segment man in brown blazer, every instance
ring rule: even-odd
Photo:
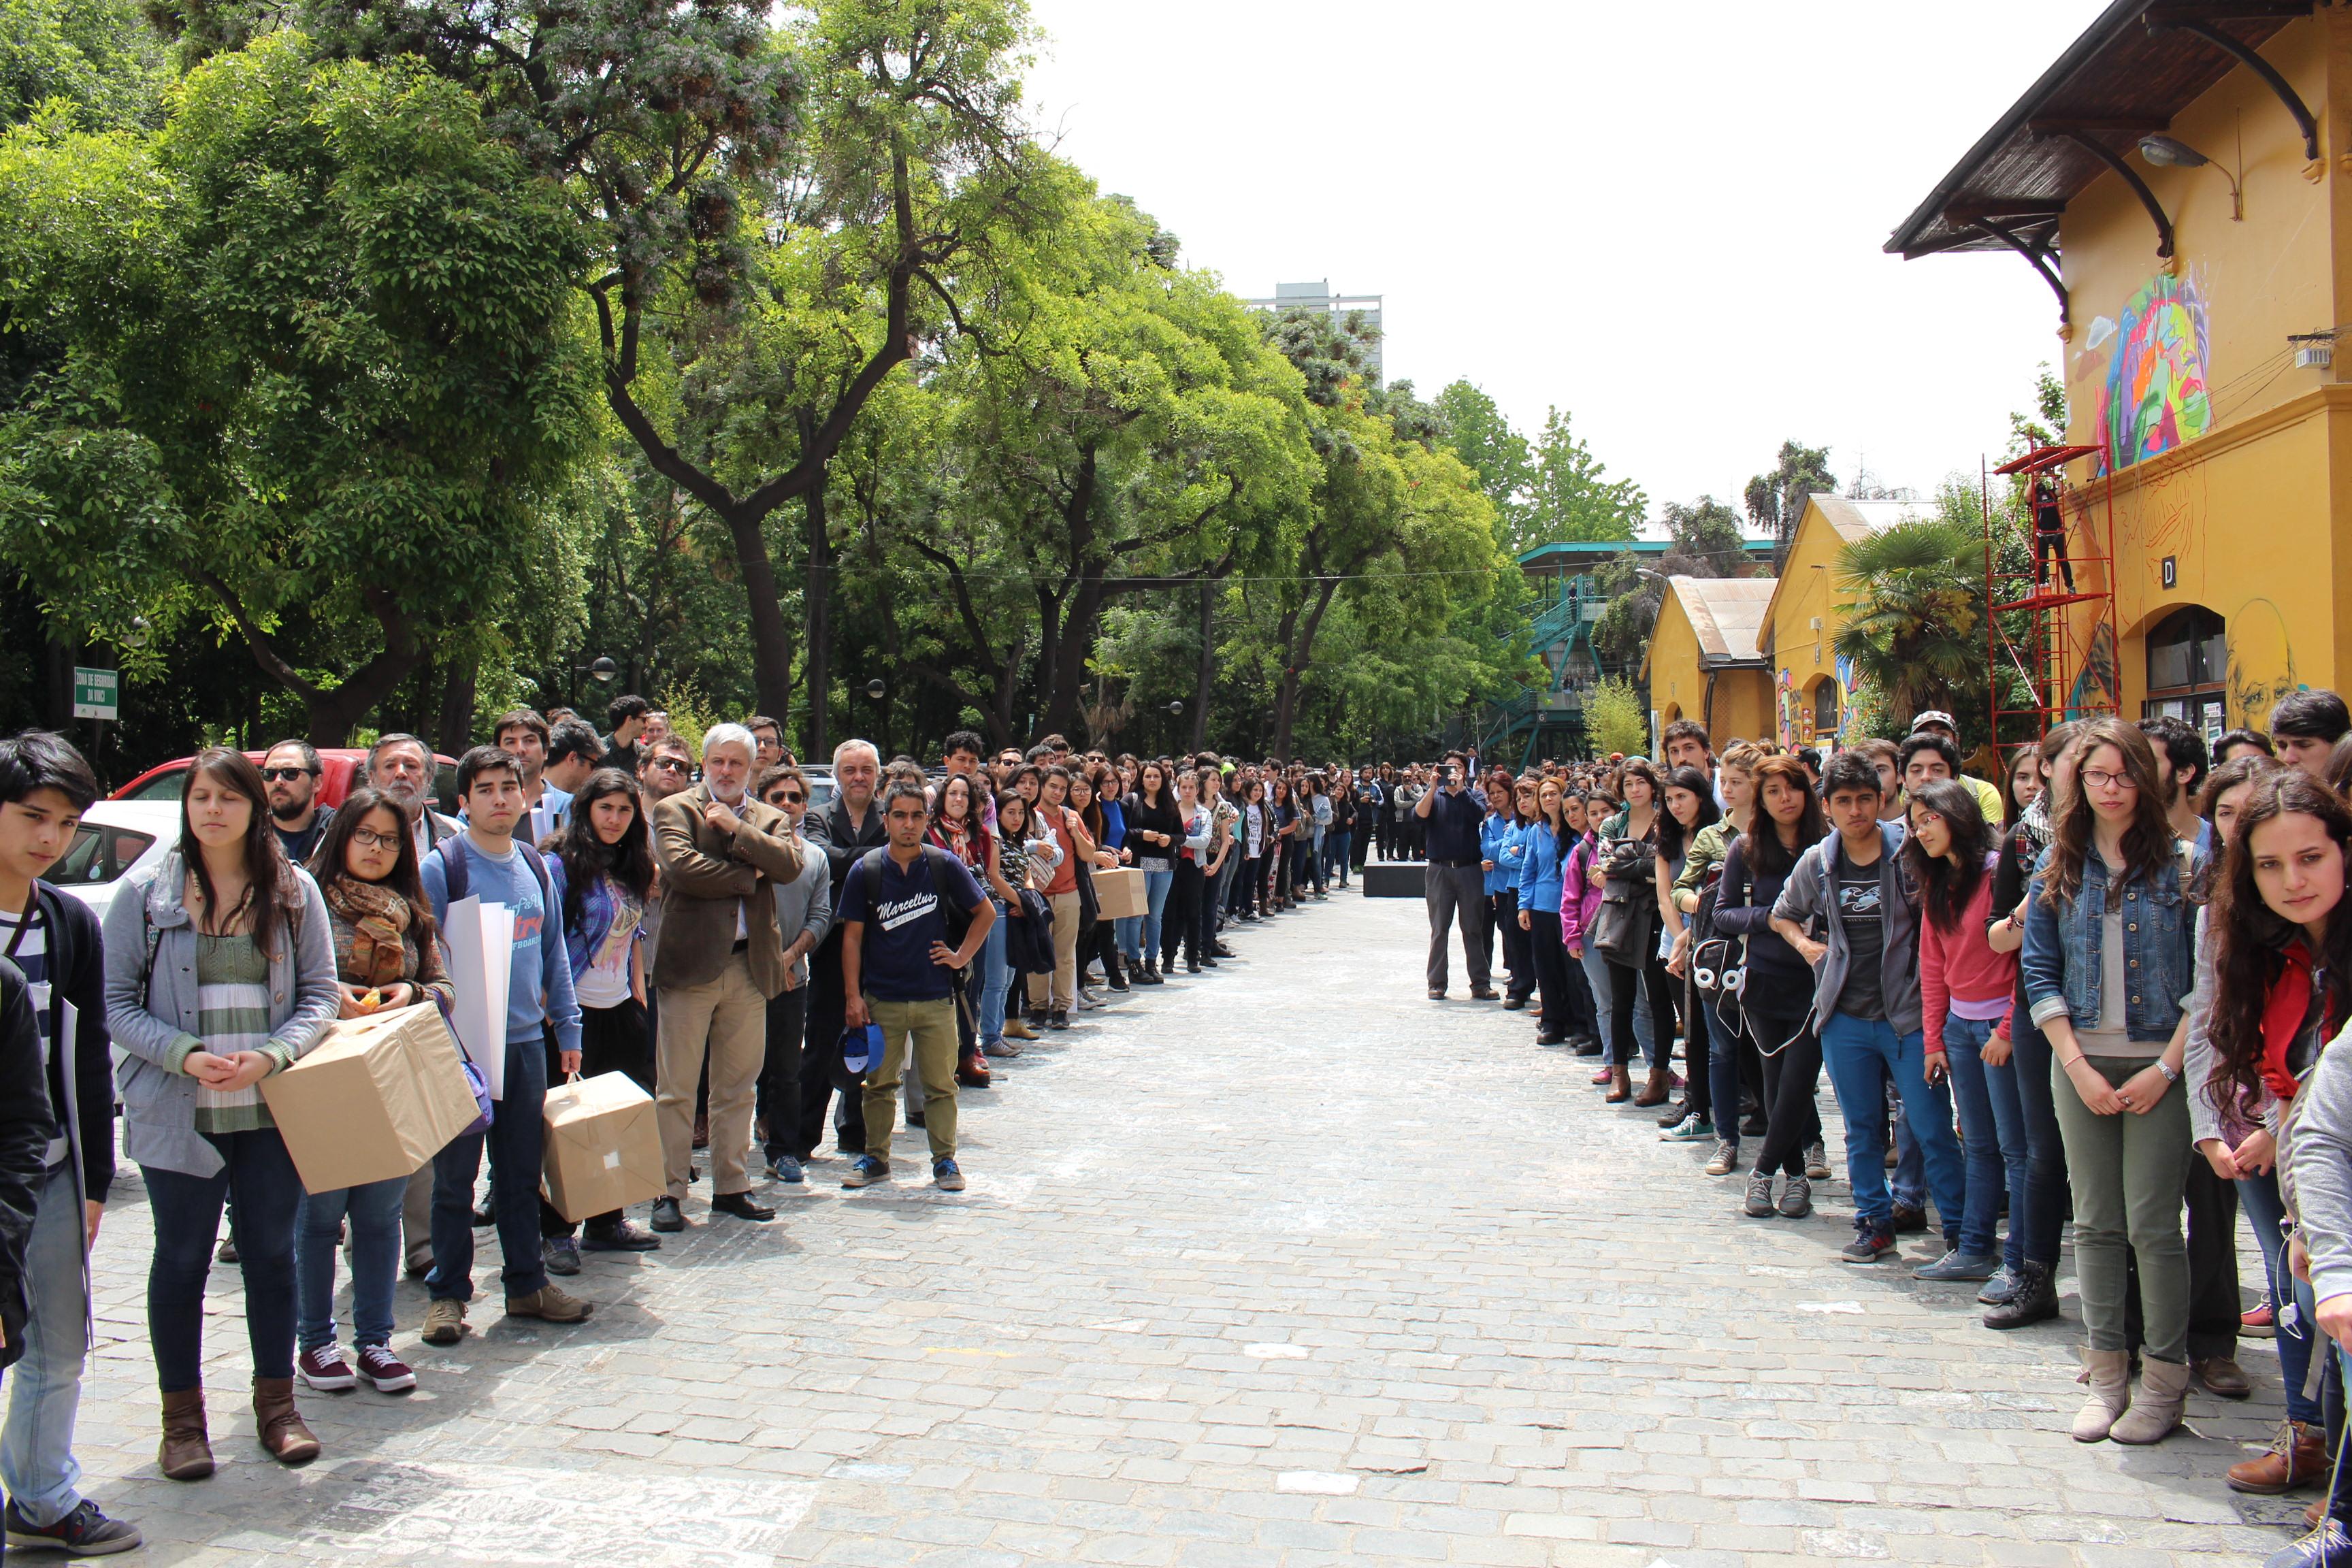
[[[785,969],[772,884],[793,882],[803,864],[799,842],[783,815],[747,792],[756,743],[743,726],[723,722],[703,737],[703,782],[660,801],[653,809],[655,847],[663,888],[661,933],[653,962],[658,1019],[656,1113],[667,1192],[653,1207],[652,1228],[675,1233],[685,1226],[680,1206],[692,1177],[694,1105],[707,1052],[709,1068],[709,1117],[713,1211],[756,1222],[772,1219],[774,1211],[751,1200],[747,1167],[757,1080],[764,1061],[766,1003],[782,989]]]

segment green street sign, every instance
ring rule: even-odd
[[[74,670],[73,718],[113,721],[119,718],[119,672],[112,669],[76,667]]]

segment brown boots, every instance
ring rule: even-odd
[[[2225,1479],[2233,1490],[2256,1495],[2278,1495],[2326,1476],[2328,1462],[2323,1429],[2312,1425],[2292,1421],[2284,1423],[2268,1453],[2231,1467]]]
[[[1633,1093],[1629,1068],[1622,1064],[1612,1067],[1609,1090],[1604,1097],[1604,1103],[1616,1104],[1622,1103],[1633,1098]]]
[[[317,1458],[321,1447],[301,1420],[294,1403],[292,1379],[269,1379],[257,1376],[254,1380],[254,1409],[260,1444],[277,1459],[289,1466],[305,1465]]]
[[[1633,1102],[1639,1108],[1653,1108],[1664,1102],[1672,1092],[1672,1075],[1666,1068],[1654,1066],[1650,1070],[1643,1088]]]
[[[209,1447],[203,1393],[199,1388],[163,1394],[163,1433],[158,1463],[165,1478],[184,1481],[206,1479],[214,1473],[215,1461]]]

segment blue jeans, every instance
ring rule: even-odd
[[[194,1390],[202,1384],[203,1304],[224,1204],[234,1198],[231,1232],[239,1256],[254,1376],[275,1379],[293,1376],[297,1298],[293,1265],[295,1218],[304,1190],[281,1136],[274,1127],[205,1137],[224,1161],[224,1169],[207,1177],[142,1164],[155,1237],[148,1287],[149,1328],[161,1393]],[[537,1250],[537,1163],[531,1182],[520,1195]]]
[[[1944,1085],[1928,1085],[1924,1077],[1924,1037],[1919,1030],[1898,1035],[1891,1024],[1835,1013],[1821,1031],[1823,1059],[1843,1117],[1849,1176],[1859,1216],[1884,1229],[1891,1218],[1892,1206],[1884,1163],[1885,1148],[1882,1128],[1886,1084],[1892,1080],[1906,1110],[1911,1134],[1918,1142],[1927,1177],[1948,1245],[1956,1245],[1966,1226],[1966,1186],[1958,1148],[1953,1134],[1950,1096]]]
[[[2306,1282],[2294,1280],[2285,1268],[2284,1230],[2284,1212],[2274,1167],[2271,1173],[2238,1178],[2235,1184],[2242,1206],[2261,1247],[2266,1269],[2268,1295],[2274,1313],[2274,1344],[2280,1363],[2288,1418],[2315,1424],[2323,1419],[2319,1398],[2304,1394],[2313,1352],[2315,1304]],[[2289,1303],[2298,1303],[2298,1310],[2288,1313]]]
[[[1322,878],[1327,882],[1335,879],[1344,887],[1349,866],[1351,831],[1334,828],[1324,834],[1320,848]]]
[[[1741,1092],[1738,1074],[1741,1039],[1735,1023],[1717,1015],[1717,1004],[1702,994],[1696,1005],[1708,1033],[1707,1085],[1710,1118],[1719,1138],[1738,1145],[1741,1118]],[[1737,1020],[1736,1004],[1727,1004],[1726,1010]]]
[[[2013,1066],[1984,1064],[1981,1054],[1998,1022],[1969,1020],[1954,1015],[1947,1019],[1944,1029],[1953,1094],[1964,1139],[1966,1222],[1960,1235],[1959,1250],[1971,1256],[1986,1256],[1993,1251],[1994,1229],[2004,1193],[2015,1213],[2023,1203],[2026,1161],[2022,1112],[2017,1102]],[[2014,1269],[2022,1260],[2022,1239],[2013,1228],[2002,1256],[2005,1265]]]
[[[1145,916],[1118,917],[1113,923],[1118,948],[1130,969],[1141,963],[1141,941]]]
[[[433,1300],[472,1300],[475,1241],[471,1216],[475,1183],[486,1147],[489,1155],[494,1215],[503,1258],[502,1278],[508,1298],[530,1297],[548,1283],[541,1255],[539,1192],[543,1163],[543,1103],[547,1087],[545,1047],[541,1038],[508,1042],[503,1090],[488,1131],[458,1136],[436,1157],[431,1228],[436,1263],[425,1282]]]
[[[402,1177],[306,1196],[298,1210],[295,1260],[298,1292],[298,1344],[305,1352],[334,1344],[336,1337],[333,1300],[339,1224],[348,1215],[352,1233],[352,1333],[354,1347],[387,1346],[393,1329],[393,1296],[399,1267],[401,1211],[408,1179]]]
[[[84,1219],[70,1161],[50,1169],[37,1186],[37,1214],[26,1247],[25,1277],[29,1310],[21,1358],[8,1373],[9,1401],[4,1435],[0,1435],[0,1473],[9,1500],[36,1526],[52,1526],[81,1505],[77,1485],[81,1473],[71,1451],[85,1358]]]
[[[1005,1007],[1011,975],[1005,952],[1007,907],[1003,900],[991,899],[997,916],[989,931],[981,954],[982,988],[977,1031],[982,1044],[997,1043],[1003,1039]],[[1119,921],[1122,930],[1129,922]]]
[[[1146,953],[1156,961],[1160,952],[1164,910],[1174,882],[1174,872],[1172,868],[1163,871],[1145,870],[1148,913],[1142,917],[1141,950],[1130,956],[1139,963]]]
[[[2012,1075],[2021,1116],[2027,1159],[2024,1206],[2020,1209],[2013,1199],[2010,1230],[2013,1237],[2022,1232],[2022,1258],[2055,1269],[2059,1259],[2061,1233],[2071,1200],[2063,1138],[2056,1117],[2051,1047],[2040,1029],[2031,1023],[2021,989],[2015,995],[2011,1015]]]

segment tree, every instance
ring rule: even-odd
[[[1759,532],[1769,532],[1777,539],[1776,567],[1785,558],[1808,496],[1818,493],[1836,493],[1837,484],[1829,468],[1829,448],[1806,447],[1791,439],[1782,443],[1774,468],[1749,479],[1744,496],[1748,518]]]
[[[1588,698],[1585,710],[1588,732],[1597,754],[1622,753],[1629,756],[1646,752],[1649,746],[1649,724],[1641,694],[1629,679],[1609,675],[1597,681]]]
[[[0,432],[0,535],[10,561],[79,622],[120,635],[142,612],[162,635],[197,616],[234,629],[257,664],[302,701],[314,742],[337,744],[447,636],[492,617],[520,573],[556,549],[547,537],[593,433],[593,374],[572,314],[581,253],[569,215],[514,152],[487,138],[471,96],[408,65],[311,64],[290,35],[211,61],[186,79],[167,128],[152,138],[19,130],[0,142],[0,306],[7,328],[49,353]],[[312,664],[284,644],[289,627],[325,620],[340,628]]]
[[[1474,471],[1495,512],[1498,542],[1509,549],[1528,531],[1535,481],[1534,452],[1526,437],[1513,427],[1489,395],[1465,380],[1457,380],[1440,391],[1432,405],[1442,422],[1441,442]]]
[[[1632,541],[1646,513],[1647,499],[1639,486],[1630,479],[1608,479],[1604,467],[1571,431],[1570,416],[1558,408],[1550,409],[1534,453],[1531,500],[1518,536],[1508,542],[1514,555],[1551,541]]]
[[[74,129],[88,131],[157,127],[163,121],[163,89],[167,77],[163,45],[142,18],[137,0],[0,0],[0,124],[15,125],[32,119],[37,111],[55,113]]]
[[[1898,522],[1843,547],[1832,577],[1848,598],[1837,607],[1843,622],[1832,644],[1835,654],[1878,690],[1894,714],[1905,717],[1927,708],[1982,711],[1982,702],[1967,700],[1971,685],[1980,692],[1985,676],[1983,542],[1980,531],[1964,521],[1939,515]]]

